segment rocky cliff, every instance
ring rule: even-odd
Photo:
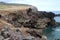
[[[55,16],[57,16],[53,13],[52,12],[40,11],[30,8],[29,8],[25,10],[13,10],[15,11],[6,10],[8,11],[4,10],[0,10],[0,33],[1,37],[0,35],[0,40],[46,40],[47,39],[46,36],[43,36],[42,33],[44,30],[45,29],[48,27],[53,27],[56,23],[54,19]]]

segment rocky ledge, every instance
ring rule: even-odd
[[[29,9],[23,10],[17,10],[10,12],[12,11],[0,10],[0,40],[45,40],[48,38],[41,33],[46,29],[46,28],[51,27],[51,28],[55,26],[57,24],[54,18],[56,15],[57,17],[57,15],[51,12],[41,11],[35,10],[34,8],[34,10],[30,8]],[[58,22],[58,24],[59,24],[59,23]]]

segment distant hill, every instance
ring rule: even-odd
[[[56,14],[60,14],[60,11],[51,11]]]
[[[0,10],[3,9],[15,9],[13,10],[18,9],[24,9],[29,8],[36,9],[36,10],[38,9],[34,6],[26,4],[23,4],[11,3],[0,2]]]
[[[0,4],[5,4],[5,2],[0,2]]]
[[[33,5],[23,4],[11,3],[0,2],[0,5],[9,5],[20,6],[31,6]]]

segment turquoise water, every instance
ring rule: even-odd
[[[60,39],[60,26],[55,27],[57,28],[49,28],[45,29],[48,31],[45,31],[44,35],[46,35],[48,39],[46,40],[51,40]],[[60,17],[55,17],[54,19],[58,22],[60,22]],[[60,12],[55,12],[55,14],[59,14]]]
[[[55,27],[57,28],[52,28],[50,27],[44,30],[43,34],[46,36],[47,36],[47,40],[51,40],[60,39],[60,26]]]
[[[46,35],[48,39],[49,40],[54,40],[60,38],[60,25],[59,27],[53,28],[52,27],[53,31],[51,31],[51,32],[46,34]]]

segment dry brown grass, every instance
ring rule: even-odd
[[[26,28],[22,26],[21,28],[15,28],[12,24],[8,23],[5,21],[0,19],[0,29],[4,28],[6,26],[10,28],[11,30],[16,31],[14,30],[19,29],[22,33],[23,37],[24,36],[28,33],[26,31],[30,28]]]
[[[0,10],[8,10],[6,11],[10,10],[9,11],[19,10],[23,10],[31,7],[32,6],[15,6],[11,5],[13,6],[9,5],[0,5]]]

